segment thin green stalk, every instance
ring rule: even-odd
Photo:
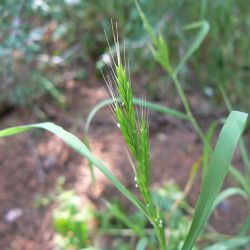
[[[150,47],[155,59],[172,78],[185,110],[188,117],[194,129],[204,144],[210,148],[207,142],[204,134],[199,125],[192,112],[189,104],[182,87],[177,77],[177,75],[180,69],[192,54],[197,50],[204,39],[209,30],[209,24],[205,21],[198,22],[192,24],[187,27],[188,29],[193,28],[201,27],[201,30],[182,60],[174,71],[170,62],[168,46],[161,33],[157,36],[153,30],[141,8],[138,2],[135,0],[135,2],[138,11],[144,24],[144,26],[150,37],[152,42],[152,44]]]
[[[172,76],[171,74],[174,83],[179,95],[185,110],[194,129],[197,133],[202,141],[206,146],[208,146],[207,143],[205,136],[199,125],[192,112],[189,104],[179,81],[176,75],[177,74],[173,74]]]
[[[160,247],[161,250],[166,250],[168,249],[166,243],[164,231],[165,230],[161,230],[163,229],[159,227],[158,223],[154,223],[153,225],[155,230],[156,236],[157,236]]]

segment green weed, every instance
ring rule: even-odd
[[[184,236],[182,234],[182,244],[178,247],[182,250],[189,250],[193,249],[198,237],[204,228],[209,217],[215,205],[228,196],[234,194],[241,192],[232,190],[226,194],[222,193],[217,196],[222,186],[225,177],[229,169],[230,163],[241,135],[246,125],[247,118],[247,114],[237,111],[231,111],[223,126],[214,150],[213,151],[210,142],[214,129],[215,125],[212,125],[210,130],[206,133],[203,132],[198,122],[195,118],[178,77],[180,70],[193,53],[197,50],[204,39],[209,29],[208,23],[203,21],[186,26],[189,29],[196,28],[200,28],[200,31],[185,55],[181,59],[179,64],[175,67],[170,60],[168,46],[162,34],[156,34],[137,3],[137,7],[146,29],[150,36],[152,41],[151,48],[155,59],[170,76],[174,83],[185,110],[184,114],[176,110],[164,107],[160,107],[144,100],[137,102],[141,107],[142,112],[138,115],[134,105],[136,101],[133,97],[131,80],[127,72],[126,61],[122,61],[120,53],[118,37],[115,35],[115,40],[117,56],[112,69],[110,80],[107,79],[108,84],[112,101],[106,101],[105,105],[112,104],[112,110],[119,128],[127,145],[131,158],[131,163],[135,176],[135,180],[141,195],[141,199],[128,190],[108,169],[105,165],[90,152],[88,144],[84,144],[81,140],[57,125],[49,122],[9,128],[0,131],[0,137],[10,136],[36,128],[41,128],[49,131],[60,137],[65,143],[81,155],[85,157],[107,177],[111,182],[147,219],[152,225],[158,242],[153,247],[157,249],[169,250],[174,241],[173,237],[169,243],[166,236],[167,229],[171,231],[170,221],[164,221],[161,209],[159,205],[153,198],[151,194],[149,185],[151,164],[150,163],[150,150],[147,115],[146,107],[160,110],[165,113],[178,117],[190,122],[204,145],[204,151],[201,157],[203,161],[203,177],[200,194],[196,203],[190,228],[186,230]],[[245,244],[249,243],[245,240],[245,234],[249,229],[249,219],[243,229],[241,235],[235,239]],[[68,223],[75,223],[78,225],[79,220],[75,221],[74,214],[69,213],[67,217]],[[144,249],[148,244],[146,239],[142,238],[137,244]],[[242,180],[242,176],[235,174],[242,183],[244,183],[245,191],[248,190],[248,184]],[[243,155],[247,163],[247,161],[245,145],[241,142]],[[80,237],[85,235],[86,227],[80,229]],[[125,218],[116,210],[114,210],[117,215],[120,219]],[[86,238],[81,238],[80,244],[85,245]],[[194,165],[193,174],[197,172],[198,161],[197,165]],[[110,83],[112,78],[115,88],[113,89]],[[88,127],[93,116],[93,112],[88,121]],[[230,247],[234,246],[235,241],[231,241]],[[94,110],[96,111],[104,105],[103,104]],[[234,169],[234,173],[238,172]],[[134,229],[135,232],[139,229]]]

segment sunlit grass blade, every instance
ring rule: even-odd
[[[95,165],[112,183],[125,197],[129,200],[148,218],[148,213],[143,204],[138,200],[136,196],[131,193],[108,169],[106,166],[91,153],[83,142],[75,136],[54,123],[47,122],[45,123],[41,123],[15,127],[8,128],[0,131],[0,137],[5,137],[10,136],[24,132],[35,128],[39,128],[44,129],[51,132],[56,135],[60,138],[70,147],[82,156],[85,157]]]
[[[246,124],[247,118],[247,114],[240,112],[236,111],[232,111],[226,121],[222,129],[217,143],[214,151],[211,157],[210,165],[209,163],[204,180],[202,183],[201,190],[198,200],[196,204],[195,210],[191,226],[188,233],[187,237],[181,250],[188,250],[192,249],[199,234],[203,228],[209,215],[211,209],[215,199],[223,183],[225,177],[228,171],[228,169],[241,134],[243,131]]]
[[[183,66],[186,62],[196,51],[200,46],[204,40],[209,31],[210,27],[208,22],[204,20],[198,22],[192,23],[184,27],[185,30],[200,28],[200,30],[190,47],[186,53],[182,58],[180,62],[176,68],[174,72],[174,74],[178,74]]]

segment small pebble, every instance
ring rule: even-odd
[[[6,213],[5,217],[5,221],[9,223],[13,223],[15,221],[23,215],[23,210],[19,208],[15,208],[10,210]]]

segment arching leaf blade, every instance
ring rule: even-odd
[[[108,169],[105,165],[92,154],[81,140],[61,127],[53,123],[45,122],[46,123],[41,123],[22,126],[13,127],[2,130],[0,130],[0,137],[5,137],[10,136],[31,130],[36,128],[40,128],[49,131],[54,134],[60,138],[71,148],[82,156],[87,158],[91,162],[106,176],[119,191],[139,209],[144,215],[148,217],[147,211],[142,203],[138,200],[136,196],[131,193]]]
[[[208,33],[210,28],[209,23],[205,20],[203,20],[198,22],[192,23],[183,28],[186,30],[188,30],[196,28],[200,28],[200,30],[186,53],[182,58],[180,62],[176,68],[174,72],[175,75],[177,75],[180,71],[183,66],[188,60],[199,48]]]

